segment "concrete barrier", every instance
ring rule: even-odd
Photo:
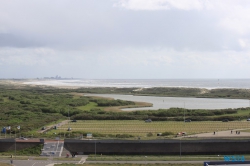
[[[146,155],[158,155],[162,154],[163,155],[170,154],[175,155],[180,154],[245,154],[250,153],[250,140],[231,140],[219,139],[211,140],[213,139],[205,140],[152,140],[148,141],[134,140],[130,141],[126,140],[80,140],[66,139],[64,143],[64,147],[71,152],[77,152],[81,154],[106,154],[129,155],[135,154]]]

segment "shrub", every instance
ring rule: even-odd
[[[117,134],[116,137],[119,138],[128,138],[135,137],[133,135],[125,134]]]
[[[147,137],[152,137],[153,135],[153,133],[151,132],[149,133],[147,133]]]
[[[162,136],[165,136],[174,135],[174,133],[170,132],[164,132],[163,131]]]

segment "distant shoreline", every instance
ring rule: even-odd
[[[122,79],[2,79],[0,82],[4,82],[10,84],[21,86],[47,86],[59,88],[67,88],[71,89],[84,88],[137,88],[137,90],[148,88],[192,88],[212,90],[213,89],[250,89],[250,79],[226,79],[222,80],[212,79],[158,79],[132,79],[128,80]]]
[[[63,81],[53,80],[45,81],[41,83],[41,81],[33,80],[29,80],[0,80],[0,84],[3,89],[6,87],[7,88],[19,89],[26,88],[24,89],[40,88],[45,90],[49,89],[60,92],[64,91],[70,93],[74,92],[79,93],[107,94],[127,94],[137,96],[148,96],[171,97],[181,97],[204,98],[214,98],[237,99],[245,99],[250,100],[250,89],[240,88],[219,88],[209,89],[197,87],[148,87],[144,88],[144,84],[140,84],[138,85],[133,82],[134,80],[127,82],[122,82],[119,80],[74,80],[69,80]],[[153,81],[158,85],[162,82]],[[140,83],[140,81],[135,80],[136,83]],[[152,86],[154,82],[150,82]],[[112,86],[106,86],[110,84]],[[44,84],[44,82],[49,84]],[[101,82],[103,84],[101,87]]]

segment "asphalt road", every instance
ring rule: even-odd
[[[13,165],[16,166],[53,166],[53,164],[60,163],[73,163],[77,164],[90,163],[102,163],[119,164],[124,164],[128,163],[139,164],[146,164],[167,163],[198,163],[202,164],[205,162],[201,161],[145,161],[147,160],[143,161],[86,161],[85,163],[85,159],[80,158],[79,161],[55,161],[49,160],[45,161],[37,160],[13,160]],[[10,160],[2,160],[1,162],[10,163]]]
[[[53,166],[53,164],[60,163],[80,163],[77,161],[48,161],[42,160],[44,161],[38,160],[13,160],[13,166]],[[8,161],[6,160],[2,161],[4,160],[0,161],[2,162],[11,164],[11,162],[9,159]]]
[[[72,161],[58,161],[51,156],[46,159],[48,160],[31,160],[33,159],[29,160],[12,160],[12,162],[13,166],[52,166],[57,163],[70,163],[81,164],[85,163],[86,160],[88,156],[86,155],[81,155],[76,158],[80,160]],[[7,163],[11,164],[11,160],[9,158],[8,160],[4,159],[2,160],[0,160],[0,163]]]
[[[46,141],[42,150],[41,156],[50,156],[57,157],[61,157],[61,154],[63,150],[63,147],[64,143],[59,141],[48,142]]]
[[[123,164],[128,163],[133,164],[131,163],[136,164],[158,164],[156,163],[160,164],[175,163],[175,164],[178,163],[199,163],[203,164],[205,162],[203,161],[148,161],[144,160],[146,161],[87,161],[84,163],[103,163],[118,164]]]

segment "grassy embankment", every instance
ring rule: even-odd
[[[147,155],[145,158],[145,155],[95,155],[93,154],[88,156],[87,161],[223,161],[224,159],[224,155],[181,155],[181,158],[180,155]],[[250,159],[250,155],[238,155],[240,156],[244,156],[245,160],[249,160]]]
[[[22,150],[10,151],[4,152],[0,152],[0,156],[10,156],[16,154],[18,156],[40,156],[42,147],[44,146],[42,145],[38,145],[30,148],[27,148]]]
[[[72,122],[61,127],[56,130],[51,130],[50,133],[56,133],[62,137],[77,137],[81,135],[86,136],[87,133],[93,133],[93,137],[105,137],[110,138],[114,137],[121,138],[130,138],[134,139],[134,137],[140,136],[144,139],[160,138],[162,137],[156,137],[157,133],[163,133],[164,136],[173,137],[180,132],[187,132],[188,135],[200,133],[205,133],[217,131],[221,131],[239,129],[250,129],[250,122],[244,121],[232,121],[228,122],[214,121],[205,121],[189,122],[183,123],[185,122],[167,121],[157,121],[149,123],[145,123],[144,121],[134,120],[90,120],[78,121],[76,122]],[[68,127],[72,128],[72,131],[67,131]]]
[[[55,124],[63,120],[68,119],[67,115],[73,116],[85,112],[92,115],[92,108],[94,113],[100,110],[106,109],[109,107],[117,107],[127,105],[137,105],[136,103],[127,101],[115,100],[110,100],[98,99],[87,97],[80,96],[79,94],[75,95],[71,94],[71,91],[66,92],[59,90],[59,91],[55,88],[36,88],[24,87],[20,88],[15,86],[0,85],[0,126],[12,126],[11,133],[8,130],[6,136],[9,137],[10,135],[14,136],[15,132],[18,137],[22,135],[26,136],[35,137],[41,137],[35,132],[48,124]],[[16,128],[17,126],[21,126],[21,131]],[[46,135],[42,135],[42,137],[46,137]],[[5,137],[3,134],[0,136]],[[104,105],[108,104],[109,106]]]

